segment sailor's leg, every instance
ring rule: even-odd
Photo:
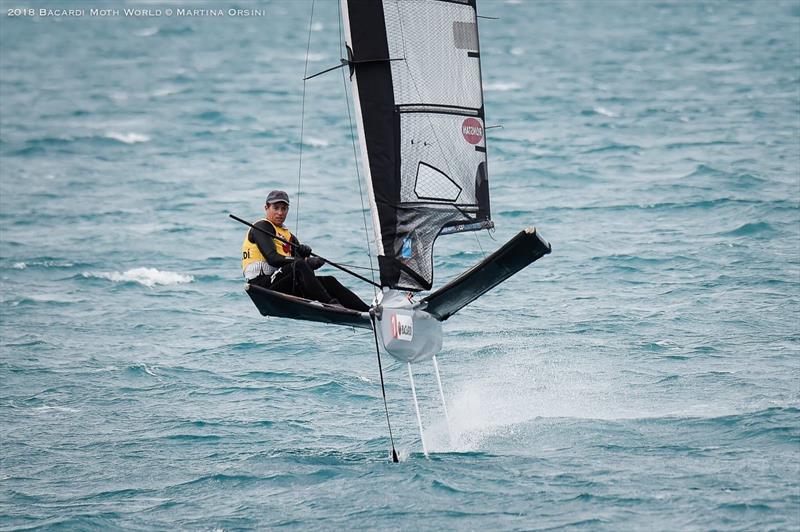
[[[354,293],[344,286],[334,276],[321,276],[317,278],[331,296],[337,299],[344,307],[363,312],[369,311],[369,306],[365,303]]]
[[[264,275],[262,274],[252,279],[247,281],[249,284],[259,286],[265,288],[271,289],[275,290],[271,287],[271,281],[270,276]]]
[[[326,303],[332,299],[315,277],[310,267],[303,261],[297,261],[289,265],[282,267],[280,271],[275,277],[274,281],[266,287],[271,290],[310,299],[314,299]]]
[[[293,262],[295,287],[296,292],[300,292],[305,298],[319,301],[325,303],[329,303],[332,297],[326,290],[307,263],[303,260],[296,260]]]
[[[291,268],[287,266],[287,267],[281,269],[276,275],[273,282],[263,285],[267,288],[274,291],[292,295],[301,295],[294,292],[293,279]],[[261,276],[269,280],[270,278],[266,276]]]

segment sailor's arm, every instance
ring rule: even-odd
[[[275,247],[275,239],[260,231],[251,228],[249,235],[250,241],[255,243],[267,261],[270,266],[279,268],[294,261],[293,255],[288,257],[278,253]],[[275,233],[274,227],[266,221],[260,220],[253,225],[271,234]]]

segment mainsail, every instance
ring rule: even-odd
[[[389,288],[415,291],[431,289],[433,281],[433,244],[439,235],[491,227],[479,46],[475,0],[341,0],[353,93],[379,262],[381,285]]]

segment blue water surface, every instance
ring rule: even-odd
[[[379,529],[800,530],[800,4],[796,2],[479,1],[480,29],[487,126],[488,156],[495,233],[443,236],[436,245],[436,287],[458,275],[525,227],[535,224],[554,252],[447,320],[440,362],[449,418],[447,423],[430,363],[414,366],[429,459],[422,452],[405,365],[383,357],[389,410],[401,464],[392,464],[373,340],[370,331],[260,317],[243,290],[238,254],[245,229],[226,215],[256,219],[269,189],[286,188],[294,197],[288,224],[321,255],[350,264],[370,265],[342,71],[308,80],[302,99],[307,45],[309,74],[339,64],[338,3],[317,0],[309,39],[310,2],[121,2],[113,6],[162,11],[161,16],[90,16],[100,2],[2,2],[0,33],[0,529]],[[86,9],[78,16],[8,16],[10,8]],[[163,14],[177,7],[226,11],[222,16]],[[367,300],[372,287],[330,270]],[[230,6],[265,13],[228,16]],[[303,117],[302,172],[298,172]]]

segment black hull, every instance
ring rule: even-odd
[[[262,315],[319,322],[370,329],[372,328],[368,312],[364,313],[338,306],[330,305],[270,290],[256,285],[246,284],[244,288]]]

